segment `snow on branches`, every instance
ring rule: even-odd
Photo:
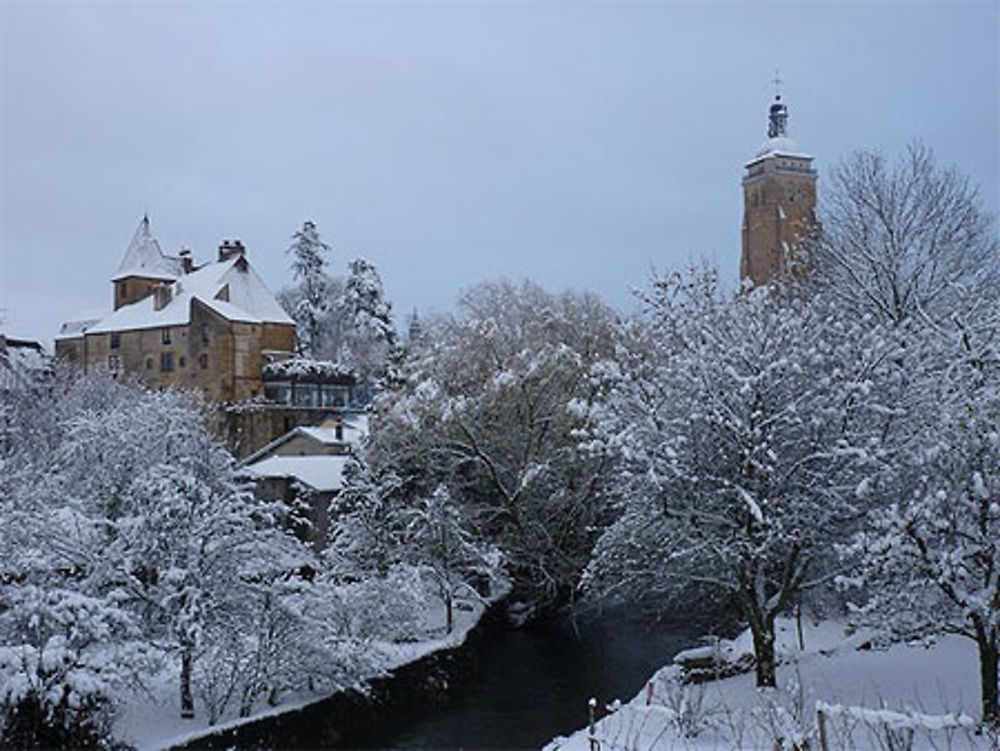
[[[44,727],[24,730],[28,739],[78,721],[66,713],[84,705],[99,737],[109,730],[100,720],[125,698],[133,683],[161,676],[175,680],[182,718],[204,710],[212,723],[231,707],[246,715],[261,701],[276,702],[285,691],[336,690],[379,672],[383,658],[371,644],[372,629],[384,625],[370,620],[345,631],[339,626],[366,608],[367,594],[342,585],[324,572],[322,561],[285,527],[286,507],[257,499],[238,478],[234,460],[212,437],[210,413],[182,392],[150,392],[136,384],[76,376],[53,381],[45,390],[11,394],[6,417],[10,435],[18,437],[0,448],[0,626],[0,670],[5,688],[0,705],[8,723],[28,717],[49,717]],[[26,700],[42,714],[21,711]],[[387,588],[383,600],[399,599]],[[411,597],[404,606],[419,607]]]
[[[593,542],[593,532],[603,501],[601,488],[607,477],[600,462],[577,450],[578,431],[587,425],[587,406],[594,397],[588,372],[591,365],[613,353],[614,315],[595,297],[584,295],[552,295],[529,283],[518,286],[503,282],[478,286],[462,297],[460,316],[440,319],[428,330],[425,342],[407,363],[406,383],[379,399],[368,461],[397,471],[401,497],[414,508],[444,485],[452,498],[478,520],[482,537],[502,550],[517,581],[529,597],[551,602],[572,594]]]
[[[881,387],[891,370],[889,342],[870,321],[847,318],[822,300],[798,301],[764,289],[726,299],[716,293],[712,280],[676,278],[658,285],[650,299],[650,319],[628,327],[616,369],[607,370],[608,395],[597,412],[598,438],[618,459],[621,516],[600,538],[584,582],[590,591],[609,598],[628,591],[632,596],[693,597],[698,591],[727,594],[738,601],[754,635],[758,684],[774,685],[774,618],[832,571],[829,544],[858,518],[857,483],[877,470],[881,457],[872,439],[892,414]]]
[[[997,689],[1000,640],[1000,348],[1000,316],[995,301],[992,314],[977,330],[951,326],[940,332],[929,332],[926,349],[937,349],[937,357],[924,356],[920,381],[928,409],[924,420],[912,426],[915,435],[911,451],[898,457],[893,478],[891,502],[872,508],[867,525],[843,551],[854,564],[854,575],[843,582],[861,586],[865,598],[858,615],[905,638],[955,632],[976,641],[979,651],[983,722],[1000,720]]]

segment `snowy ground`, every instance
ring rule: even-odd
[[[551,741],[545,751],[620,751],[750,749],[766,750],[800,748],[820,749],[817,707],[825,711],[827,749],[1000,749],[1000,739],[974,735],[972,727],[979,712],[978,667],[975,643],[960,637],[944,637],[932,645],[895,645],[885,650],[857,650],[869,635],[846,636],[841,623],[804,624],[805,650],[799,650],[793,621],[781,621],[778,647],[782,661],[778,671],[779,690],[757,691],[752,673],[690,687],[678,683],[679,668],[673,665],[660,669],[635,699],[621,705],[597,723],[592,742],[588,729]],[[749,633],[723,646],[730,659],[750,650]],[[913,746],[900,744],[912,732]]]
[[[179,697],[176,671],[166,671],[147,692],[135,694],[132,699],[123,709],[115,724],[117,737],[143,751],[160,749],[188,742],[208,733],[212,733],[248,722],[294,710],[323,699],[326,695],[304,694],[296,696],[290,695],[277,707],[262,707],[249,718],[235,718],[235,708],[217,724],[209,726],[206,714],[202,711],[194,720],[182,720],[179,716]],[[423,617],[427,633],[438,635],[422,641],[409,643],[384,643],[378,646],[387,656],[390,670],[401,666],[434,652],[459,646],[477,623],[488,605],[478,601],[468,601],[455,610],[455,623],[451,634],[445,634],[444,608],[436,601]],[[494,600],[506,595],[506,587],[495,596]]]

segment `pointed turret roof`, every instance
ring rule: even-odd
[[[87,328],[86,333],[104,333],[190,324],[192,300],[196,300],[227,320],[254,323],[274,323],[294,325],[294,322],[282,308],[244,256],[241,254],[223,261],[207,264],[190,274],[180,276],[170,287],[169,303],[157,310],[154,295],[149,295],[133,303],[123,306],[96,324]]]
[[[172,281],[183,274],[183,266],[180,258],[163,255],[158,242],[151,234],[148,216],[144,215],[133,235],[119,268],[112,281],[134,276]]]

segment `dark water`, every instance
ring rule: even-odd
[[[592,695],[605,704],[615,698],[630,699],[656,670],[695,638],[692,630],[684,627],[650,627],[611,618],[581,626],[579,635],[565,622],[527,629],[509,630],[498,629],[483,645],[479,673],[443,706],[379,739],[375,747],[401,749],[502,749],[539,748],[554,736],[567,734],[587,724],[587,702]]]

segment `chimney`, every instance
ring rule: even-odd
[[[158,311],[161,310],[169,304],[172,298],[172,288],[171,284],[167,283],[165,284],[161,284],[154,288],[154,310]]]
[[[226,238],[220,246],[218,260],[221,262],[227,261],[236,256],[245,254],[245,248],[239,238],[231,242]]]
[[[191,250],[187,248],[183,248],[179,254],[181,260],[183,273],[186,274],[190,274],[194,269],[192,254]]]

